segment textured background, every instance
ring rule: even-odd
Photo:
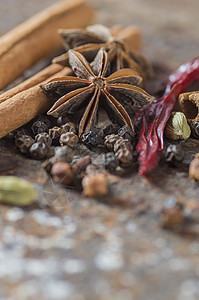
[[[110,26],[116,23],[120,23],[124,25],[135,24],[141,28],[144,35],[144,52],[147,52],[148,56],[156,60],[165,60],[166,64],[172,62],[175,64],[182,63],[184,59],[189,59],[198,54],[199,43],[198,34],[198,25],[199,27],[198,12],[199,4],[197,0],[181,0],[175,1],[169,0],[165,1],[151,0],[146,1],[144,0],[108,0],[88,0],[95,7],[97,12],[96,17],[96,21]],[[36,0],[32,1],[28,0],[9,0],[5,1],[0,1],[0,35],[4,33],[32,15],[49,5],[57,1],[52,0]]]
[[[108,205],[92,199],[86,199],[71,190],[62,191],[49,180],[47,174],[40,166],[40,162],[27,159],[15,153],[8,141],[0,141],[0,174],[10,174],[10,169],[14,174],[27,178],[37,185],[41,202],[47,200],[49,207],[42,208],[34,207],[25,210],[0,205],[0,300],[63,300],[67,299],[74,300],[133,300],[194,300],[199,299],[199,229],[197,208],[199,187],[187,177],[187,167],[177,170],[162,166],[147,178],[140,178],[134,170],[131,175],[122,180],[112,192],[115,197],[107,199]],[[172,70],[180,63],[198,55],[199,43],[198,35],[199,21],[198,17],[199,5],[198,0],[165,1],[151,0],[146,1],[142,0],[90,0],[91,4],[96,7],[96,21],[110,26],[119,23],[124,25],[135,24],[141,28],[144,38],[143,52],[154,61]],[[0,0],[0,34],[4,33],[27,18],[55,1],[39,0]],[[193,205],[186,208],[187,220],[184,227],[177,231],[166,231],[159,227],[159,214],[165,201],[180,200],[186,203],[195,201]],[[189,162],[193,153],[199,151],[199,144],[195,139],[183,143],[186,153],[186,161]]]

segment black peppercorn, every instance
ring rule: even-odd
[[[15,138],[15,145],[19,148],[20,152],[26,154],[28,153],[30,148],[34,142],[35,142],[33,138],[27,135],[22,135],[20,136]]]
[[[124,138],[124,139],[128,139],[131,144],[134,140],[135,136],[135,135],[131,129],[130,130],[129,126],[125,125],[118,130],[118,135]]]
[[[106,169],[110,171],[111,172],[115,172],[116,169],[119,165],[119,160],[115,155],[113,152],[110,152],[104,155],[104,157],[103,164],[105,168]]]
[[[30,153],[32,158],[38,160],[40,160],[46,157],[48,150],[48,148],[44,143],[38,142],[34,143],[30,148]]]
[[[197,121],[193,121],[193,123],[192,121],[190,125],[191,129],[191,133],[193,137],[198,139],[199,137],[199,122]]]
[[[61,127],[55,126],[53,128],[49,129],[49,136],[51,137],[52,141],[53,144],[55,145],[59,145],[59,139],[62,133],[62,131]]]
[[[170,163],[169,164],[174,166],[177,162],[181,162],[183,160],[184,156],[184,152],[182,146],[180,144],[176,145],[172,145],[172,144],[168,146],[166,150],[165,157],[166,162]]]
[[[45,116],[39,116],[35,121],[33,124],[31,128],[34,136],[40,133],[47,132],[50,126],[50,122],[51,123],[47,117]]]
[[[37,122],[34,122],[31,128],[34,136],[40,133],[47,132],[48,130],[48,126],[44,123],[40,121],[35,121]]]
[[[105,138],[104,143],[107,148],[111,150],[113,150],[115,143],[123,140],[123,138],[115,134],[110,134],[112,135],[107,135]]]
[[[44,143],[48,148],[51,146],[52,142],[52,140],[48,133],[44,132],[42,133],[41,133],[35,136],[35,141],[40,143]]]
[[[61,145],[67,145],[72,148],[74,148],[77,144],[79,140],[78,136],[72,132],[65,132],[67,133],[63,133],[60,137],[59,141]]]
[[[99,129],[95,128],[93,129],[87,133],[82,136],[82,142],[89,146],[98,146],[99,144],[103,144],[103,138],[102,134]]]

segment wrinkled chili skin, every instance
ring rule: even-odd
[[[144,175],[156,168],[159,162],[162,151],[164,146],[164,142],[163,137],[165,125],[169,118],[178,97],[180,93],[184,92],[189,85],[194,81],[199,79],[199,55],[198,57],[189,62],[182,65],[178,68],[176,72],[172,73],[168,78],[167,84],[164,93],[162,97],[145,106],[136,113],[135,118],[135,126],[138,137],[136,149],[139,156],[139,174]]]

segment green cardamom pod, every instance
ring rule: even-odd
[[[12,176],[0,176],[0,203],[2,203],[19,206],[24,206],[31,205],[34,201],[36,197],[36,192],[32,184],[29,182],[25,180],[18,177]]]

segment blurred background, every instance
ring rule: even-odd
[[[165,63],[173,68],[197,55],[198,55],[199,43],[198,33],[199,23],[198,13],[199,9],[199,0],[180,0],[176,1],[170,0],[165,1],[151,0],[147,1],[143,0],[89,0],[87,1],[96,8],[96,18],[94,22],[102,23],[106,25],[111,26],[118,23],[123,25],[136,24],[142,31],[144,38],[143,52],[151,59],[156,62],[160,62]],[[4,1],[0,0],[0,36],[32,15],[53,3],[58,2],[55,0],[10,0]]]

